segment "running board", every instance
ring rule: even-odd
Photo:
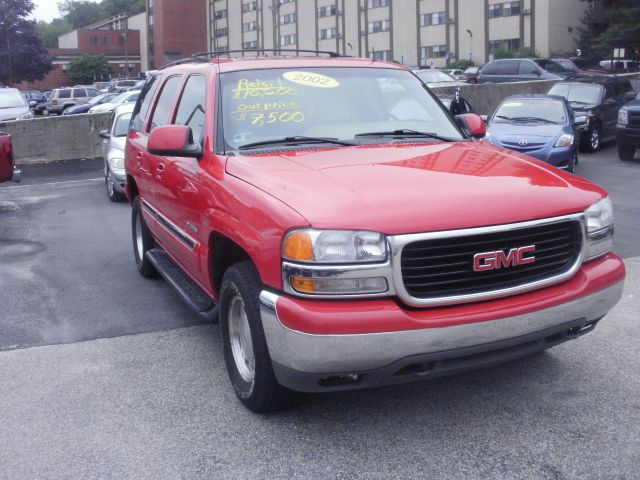
[[[146,252],[146,257],[151,263],[162,277],[171,285],[182,298],[188,306],[204,319],[210,321],[216,321],[218,317],[218,308],[213,299],[188,276],[171,258],[165,251],[159,248],[155,248]]]

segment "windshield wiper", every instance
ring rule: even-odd
[[[513,117],[509,117],[500,115],[496,115],[496,118],[504,119],[510,121],[522,121],[529,122],[536,121],[543,122],[551,124],[556,124],[558,123],[544,118],[531,116]]]
[[[290,136],[281,138],[248,143],[239,147],[239,150],[245,150],[265,146],[289,144],[305,144],[324,143],[345,146],[356,146],[356,143],[339,140],[335,138],[299,136]]]
[[[418,137],[431,138],[436,139],[445,142],[450,142],[455,141],[455,139],[447,138],[431,132],[425,132],[408,129],[400,129],[391,131],[369,132],[361,133],[355,135],[355,138],[362,137],[413,137],[420,138]]]

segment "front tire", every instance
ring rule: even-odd
[[[600,149],[601,143],[601,131],[599,127],[595,125],[588,133],[588,137],[585,141],[585,148],[588,152],[592,153],[596,153]]]
[[[224,274],[220,294],[220,324],[224,357],[230,381],[239,400],[248,408],[257,413],[265,413],[282,409],[292,404],[297,398],[297,394],[278,384],[274,374],[262,324],[259,307],[259,296],[261,285],[257,271],[251,262],[244,261],[229,268]]]
[[[632,147],[620,145],[618,147],[618,155],[621,161],[631,161],[634,159],[635,153],[635,147]]]
[[[108,196],[111,202],[118,203],[124,201],[125,195],[116,191],[115,186],[112,174],[108,168],[105,175],[105,180],[107,191]]]
[[[137,269],[142,276],[146,278],[154,278],[158,276],[157,272],[145,254],[154,247],[155,242],[149,231],[141,211],[141,202],[138,195],[134,200],[132,207],[132,234],[134,255]]]

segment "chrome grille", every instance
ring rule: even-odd
[[[489,294],[494,291],[510,289],[555,277],[569,272],[580,258],[583,238],[581,222],[576,218],[562,221],[514,229],[454,237],[421,240],[409,243],[403,247],[401,258],[401,275],[406,292],[415,299],[432,299]],[[474,271],[474,255],[484,252],[501,251],[507,252],[511,249],[535,244],[535,263],[479,272]]]

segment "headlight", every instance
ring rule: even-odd
[[[124,159],[122,158],[110,158],[109,160],[109,164],[110,168],[115,169],[119,169],[121,170],[125,168],[124,163]]]
[[[19,120],[24,120],[31,119],[33,118],[33,114],[30,112],[28,112],[23,114],[18,117]]]
[[[613,209],[611,199],[608,197],[594,204],[585,211],[587,226],[587,250],[586,259],[591,260],[599,257],[609,252],[612,246],[613,240],[614,224]]]
[[[325,264],[364,263],[381,262],[387,259],[386,239],[384,235],[375,232],[342,230],[324,230],[303,229],[290,232],[285,238],[283,248],[283,257],[288,260]]]
[[[558,139],[555,145],[555,147],[568,147],[574,144],[574,135],[570,134],[562,134]]]
[[[623,125],[628,125],[628,117],[629,111],[626,109],[620,109],[618,115],[618,124]]]

